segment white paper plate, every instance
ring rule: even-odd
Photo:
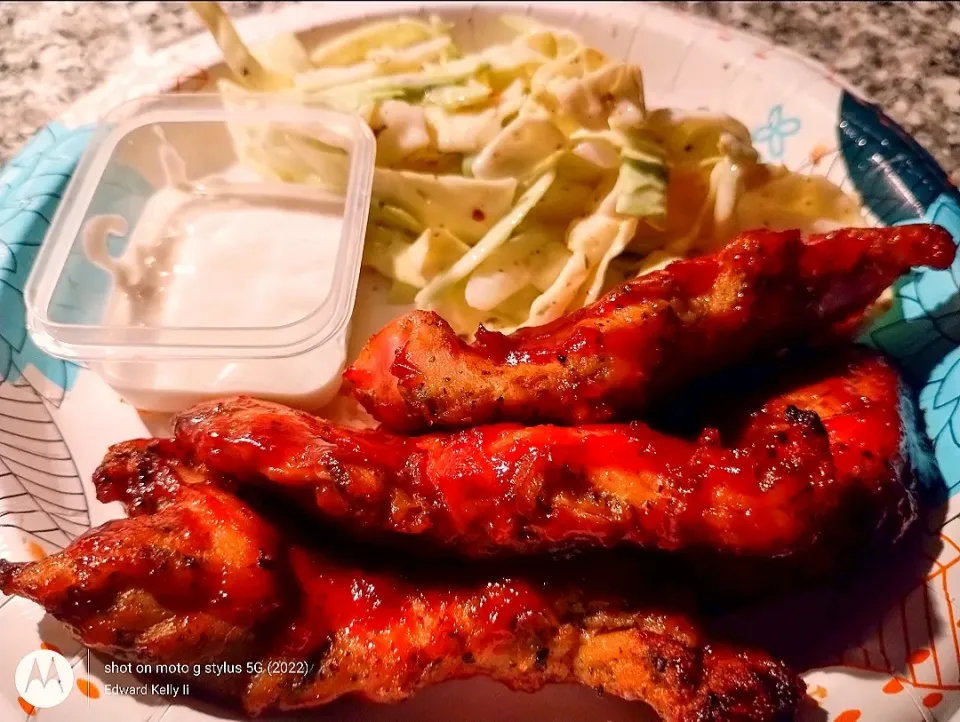
[[[436,12],[454,21],[465,46],[494,42],[503,32],[495,18],[504,11],[527,13],[554,24],[570,26],[607,54],[626,58],[642,67],[649,105],[724,111],[745,122],[765,157],[805,172],[823,175],[861,196],[878,223],[895,224],[923,218],[946,226],[960,238],[960,209],[956,193],[934,161],[894,124],[819,65],[747,35],[657,7],[595,4],[475,5],[449,3],[426,6],[405,4],[303,5],[237,22],[242,35],[252,43],[282,31],[301,32],[308,45],[371,16],[402,12]],[[164,51],[79,102],[60,121],[38,134],[0,176],[0,557],[27,560],[62,546],[85,529],[121,514],[118,506],[98,504],[88,480],[109,444],[148,433],[141,418],[94,375],[43,356],[33,348],[23,329],[22,284],[55,205],[87,137],[82,127],[125,99],[160,90],[196,91],[222,72],[219,49],[206,34]],[[898,602],[878,607],[876,590],[866,585],[828,616],[862,626],[862,642],[836,658],[836,665],[807,672],[810,696],[820,705],[804,712],[808,720],[951,720],[960,706],[960,635],[953,594],[960,586],[955,570],[960,559],[960,504],[949,500],[930,523],[922,574],[903,585]],[[131,676],[103,674],[104,661],[89,655],[37,606],[21,599],[0,601],[0,720],[41,719],[47,722],[178,722],[224,718],[224,712],[150,696],[132,697],[106,694],[106,686],[135,684]],[[917,391],[946,484],[945,497],[960,487],[960,378],[958,272],[914,273],[900,285],[898,308],[868,339],[900,359]],[[635,720],[646,716],[645,708],[568,686],[533,695],[515,694],[487,680],[443,684],[396,708],[342,702],[314,712],[310,719],[417,720]],[[72,661],[76,683],[65,703],[31,713],[18,699],[12,679],[19,660],[42,644],[53,645]],[[794,629],[806,637],[827,632],[823,597],[794,605]],[[361,342],[376,325],[352,333]]]

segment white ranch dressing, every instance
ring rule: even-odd
[[[114,284],[105,309],[102,324],[154,328],[272,328],[300,321],[318,308],[329,294],[340,240],[343,200],[320,189],[271,182],[233,180],[230,173],[198,182],[187,181],[183,161],[170,146],[161,144],[161,164],[168,183],[148,200],[119,259],[108,252],[108,236],[125,234],[127,223],[121,216],[107,215],[90,218],[83,230],[83,245],[89,259],[109,272]],[[285,358],[251,359],[194,359],[104,363],[95,370],[141,410],[174,412],[200,399],[242,393],[280,401],[305,408],[318,408],[335,396],[346,357],[346,339],[342,337],[313,350]]]

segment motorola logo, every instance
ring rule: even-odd
[[[64,656],[52,650],[42,649],[27,654],[18,664],[15,674],[15,684],[19,694],[23,700],[37,708],[48,708],[56,706],[66,700],[73,686],[74,676],[70,663]]]

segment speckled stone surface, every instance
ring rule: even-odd
[[[743,3],[682,2],[669,4],[678,10],[706,17],[740,28],[801,52],[829,66],[877,102],[934,154],[956,183],[960,183],[960,2],[836,2],[814,3],[753,2]],[[185,3],[137,2],[115,3],[58,2],[30,3],[0,2],[0,163],[11,155],[30,135],[118,69],[201,29]],[[289,3],[279,2],[224,2],[232,16],[270,10]]]
[[[934,155],[956,184],[960,184],[960,2],[675,2],[668,5],[765,37],[778,44],[798,51],[824,64],[865,93]]]

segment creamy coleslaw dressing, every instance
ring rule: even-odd
[[[110,256],[107,243],[109,236],[127,232],[127,221],[113,214],[90,218],[82,231],[86,257],[109,272],[113,281],[102,324],[162,329],[179,328],[272,328],[298,322],[319,308],[330,291],[341,234],[343,199],[316,188],[249,180],[238,169],[194,183],[187,179],[182,159],[169,147],[162,147],[161,164],[168,183],[148,200],[120,258]],[[345,360],[345,338],[339,338],[312,350],[285,358],[243,359],[182,359],[98,364],[97,371],[139,408],[152,411],[174,411],[199,398],[247,393],[307,408],[321,407],[335,395]]]

